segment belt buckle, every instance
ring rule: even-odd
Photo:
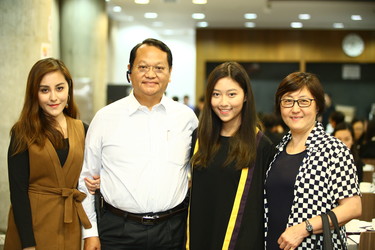
[[[157,222],[155,220],[159,218],[159,216],[157,215],[146,215],[142,217],[141,221],[143,225],[153,225]]]

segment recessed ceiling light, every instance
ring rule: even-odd
[[[170,29],[167,29],[163,31],[163,34],[166,35],[173,35],[176,33],[174,31]]]
[[[193,13],[192,16],[193,19],[204,19],[205,18],[205,14],[201,13]]]
[[[149,4],[149,0],[135,0],[133,1],[137,4]]]
[[[299,14],[299,19],[302,20],[309,20],[311,18],[310,14]]]
[[[304,25],[300,22],[292,22],[291,25],[292,28],[302,28],[303,26]]]
[[[157,27],[162,27],[164,25],[163,22],[157,21],[159,22],[154,22],[153,21],[152,26]]]
[[[344,28],[344,24],[342,23],[335,23],[334,22],[333,27],[339,29]]]
[[[197,25],[197,27],[202,27],[200,28],[208,27],[208,22],[198,22]]]
[[[192,3],[195,4],[207,4],[207,0],[192,0]]]
[[[144,17],[149,19],[153,19],[158,17],[158,14],[153,12],[147,12],[149,13],[145,13],[144,16]]]
[[[114,6],[113,8],[113,12],[121,12],[122,10],[121,6]]]
[[[123,15],[121,19],[128,22],[133,22],[134,21],[134,17],[133,16]]]
[[[248,28],[252,28],[256,26],[254,22],[245,22],[244,26]]]
[[[362,19],[361,15],[353,15],[352,14],[351,19],[355,21],[362,20]]]
[[[245,15],[244,13],[244,18],[247,19],[256,19],[257,18],[257,14],[253,13],[246,13]]]

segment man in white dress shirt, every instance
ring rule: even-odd
[[[183,249],[187,211],[186,195],[188,190],[188,165],[192,131],[198,126],[198,121],[193,111],[188,107],[173,100],[163,95],[169,83],[172,67],[172,54],[169,48],[161,41],[154,39],[146,39],[131,50],[127,74],[130,78],[133,88],[130,95],[99,110],[91,122],[87,135],[85,149],[85,159],[79,183],[79,189],[87,194],[87,198],[83,202],[84,208],[93,226],[89,229],[83,229],[84,245],[84,250],[101,249],[108,250],[127,249],[174,249]],[[92,178],[96,175],[100,175],[100,190],[104,200],[104,211],[98,224],[96,218],[94,203],[94,197],[87,189],[84,182],[84,178]]]

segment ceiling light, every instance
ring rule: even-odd
[[[162,27],[163,26],[163,22],[159,22],[161,21],[157,22],[153,22],[152,25],[152,26],[157,27]]]
[[[153,19],[158,17],[158,14],[153,12],[147,12],[149,13],[145,13],[144,16],[144,17],[149,19]]]
[[[247,19],[256,19],[257,18],[257,14],[253,13],[246,13],[245,15],[244,13],[244,18]]]
[[[205,18],[205,14],[201,13],[193,13],[192,16],[193,19],[204,19]]]
[[[202,27],[200,28],[208,27],[208,22],[198,22],[197,25],[197,27]]]
[[[255,27],[255,23],[253,22],[245,22],[245,27],[250,28],[251,28]]]
[[[168,36],[173,35],[176,33],[174,31],[170,29],[167,29],[163,31],[164,36],[165,35],[170,35]]]
[[[353,15],[352,14],[351,19],[355,21],[362,20],[362,19],[361,15]]]
[[[299,14],[299,19],[302,20],[309,20],[311,18],[310,14]]]
[[[133,1],[137,4],[149,4],[149,0],[135,0]]]
[[[121,6],[114,6],[113,8],[113,12],[121,12],[122,10]]]
[[[192,0],[192,3],[195,4],[207,4],[207,0]]]
[[[134,17],[132,16],[126,15],[122,15],[122,18],[121,19],[128,22],[133,22],[134,21]]]
[[[335,28],[340,29],[344,28],[344,24],[342,23],[334,23],[333,26]]]
[[[304,25],[300,22],[292,22],[291,25],[292,28],[302,28],[303,26]]]

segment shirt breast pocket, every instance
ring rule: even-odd
[[[187,162],[189,159],[189,154],[191,141],[191,137],[189,134],[182,132],[176,132],[170,131],[168,135],[168,160],[169,162],[179,166],[184,166]]]

